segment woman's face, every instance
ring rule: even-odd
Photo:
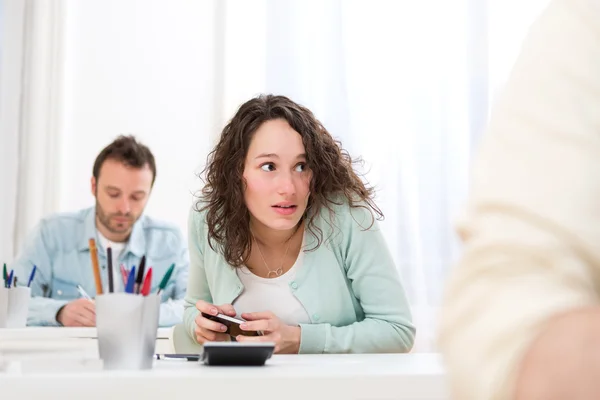
[[[310,180],[312,175],[306,165],[306,158],[305,149],[300,134],[291,127],[285,119],[275,119],[263,123],[255,133],[250,143],[246,157],[243,175],[246,185],[244,196],[246,205],[251,213],[251,222],[275,230],[291,230],[297,225],[304,214],[309,197]]]

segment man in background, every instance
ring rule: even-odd
[[[36,270],[31,286],[32,294],[29,310],[28,325],[65,326],[95,326],[95,304],[84,296],[88,294],[93,298],[96,292],[89,239],[95,239],[104,293],[108,292],[108,272],[107,247],[111,248],[115,291],[124,291],[125,282],[122,270],[128,271],[132,266],[139,266],[141,259],[145,256],[145,271],[152,267],[152,292],[156,292],[159,283],[171,265],[176,264],[169,282],[161,292],[159,326],[170,326],[182,321],[183,299],[186,291],[189,257],[181,232],[174,226],[143,215],[156,177],[155,159],[150,150],[131,136],[120,136],[100,152],[95,161],[91,181],[91,189],[96,206],[71,213],[61,213],[42,219],[28,237],[21,252],[11,267],[22,285],[27,284],[34,266]]]

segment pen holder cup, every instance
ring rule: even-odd
[[[0,328],[25,328],[27,323],[28,310],[31,291],[29,287],[16,287],[10,288],[0,287]]]
[[[104,369],[111,370],[139,370],[152,368],[157,333],[160,304],[160,297],[156,295],[143,296],[126,293],[111,293],[97,296],[95,300],[96,310],[96,319],[99,357],[103,360]]]

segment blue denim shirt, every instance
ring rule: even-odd
[[[11,266],[14,270],[20,285],[26,285],[34,265],[37,266],[35,277],[31,285],[32,295],[29,308],[28,325],[58,326],[56,315],[59,309],[67,303],[81,297],[77,289],[78,283],[93,298],[96,292],[89,247],[89,239],[94,238],[96,242],[101,275],[105,288],[108,280],[106,251],[98,240],[95,222],[95,207],[72,213],[61,213],[42,219],[30,234],[21,252]],[[183,311],[183,300],[186,290],[189,260],[187,246],[182,237],[181,231],[174,226],[143,215],[135,223],[129,240],[119,259],[119,264],[123,264],[128,268],[139,265],[142,256],[146,255],[146,270],[152,266],[152,292],[155,293],[162,278],[171,264],[175,263],[176,267],[166,288],[161,292],[162,298],[159,320],[159,326],[171,326],[182,321]],[[114,278],[122,278],[119,274]]]

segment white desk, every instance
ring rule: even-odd
[[[97,346],[97,329],[84,327],[79,328],[63,327],[28,327],[21,329],[0,329],[0,343],[4,340],[8,340],[12,342],[20,342],[24,343],[31,340],[40,342],[61,340],[62,342],[67,341],[86,347],[90,347]],[[156,353],[173,353],[171,341],[171,332],[172,328],[159,328],[157,333],[156,348]]]
[[[26,327],[28,328],[16,329],[0,329],[0,339],[7,339],[52,338],[90,338],[97,339],[97,329],[93,327]],[[157,339],[169,339],[171,328],[159,328],[157,332]]]
[[[95,368],[78,372],[62,373],[54,368],[47,371],[32,373],[17,372],[0,373],[0,387],[2,391],[2,399],[36,398],[41,399],[83,399],[89,400],[118,398],[161,399],[185,399],[192,398],[215,399],[299,400],[336,399],[352,400],[356,399],[437,400],[448,399],[441,362],[437,354],[417,353],[413,354],[355,355],[307,355],[273,356],[264,367],[208,367],[196,362],[178,361],[156,361],[153,369],[145,371],[100,371]]]

